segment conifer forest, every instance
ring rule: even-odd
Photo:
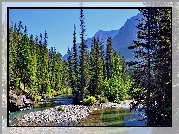
[[[73,37],[71,41],[73,45],[72,49],[65,45],[68,55],[67,60],[62,60],[62,54],[54,47],[48,48],[48,30],[38,35],[33,35],[28,33],[28,27],[20,21],[18,24],[12,22],[8,29],[9,61],[8,67],[9,73],[8,87],[10,100],[15,93],[17,96],[24,95],[29,97],[33,103],[60,95],[65,95],[71,97],[75,105],[91,106],[97,102],[105,103],[110,102],[118,104],[122,101],[129,100],[135,100],[138,104],[142,103],[145,107],[147,118],[147,126],[171,126],[172,122],[172,46],[172,31],[171,8],[146,8],[138,9],[144,18],[137,20],[139,25],[136,25],[138,32],[136,33],[137,39],[128,47],[133,53],[136,60],[134,61],[126,62],[124,58],[120,52],[114,50],[111,36],[106,40],[102,40],[98,38],[93,38],[90,50],[87,49],[85,35],[88,28],[85,28],[85,18],[84,9],[80,8],[79,11],[79,15],[80,27],[80,36],[81,42],[80,47],[77,47],[76,38],[76,30],[72,31]],[[131,108],[135,105],[133,102]]]

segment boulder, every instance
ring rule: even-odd
[[[33,103],[33,99],[28,99],[32,97],[29,97],[29,93],[25,94],[17,95],[16,91],[14,89],[12,92],[12,89],[9,93],[9,108],[10,112],[13,112],[18,111],[23,108],[27,108],[33,106],[34,102]]]

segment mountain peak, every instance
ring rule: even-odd
[[[125,23],[120,29],[116,30],[104,31],[100,29],[95,34],[92,38],[87,38],[87,44],[88,50],[90,50],[92,41],[94,37],[101,39],[104,41],[104,49],[106,49],[106,46],[107,38],[110,37],[112,38],[113,47],[116,52],[120,52],[124,57],[127,60],[132,60],[133,56],[132,55],[132,51],[128,49],[128,46],[132,45],[132,40],[135,39],[133,40],[137,39],[136,34],[137,28],[135,27],[138,22],[136,19],[139,18],[143,17],[142,16],[139,12],[136,16],[132,16],[129,20],[128,18]],[[67,55],[64,55],[62,59],[66,61]],[[79,43],[77,43],[77,46],[79,46]],[[78,52],[79,54],[79,49]]]

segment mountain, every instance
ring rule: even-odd
[[[142,16],[140,13],[138,14],[137,15],[132,17],[125,22],[124,26],[122,26],[119,30],[118,34],[112,38],[112,42],[114,50],[116,50],[116,51],[121,53],[124,57],[126,61],[134,60],[133,59],[133,57],[132,50],[129,50],[128,48],[131,44],[132,46],[132,40],[137,40],[137,34],[138,28],[137,30],[136,25],[138,24],[138,20],[137,22],[136,18],[142,18]]]
[[[130,50],[129,51],[128,46],[132,45],[132,40],[136,40],[137,39],[136,35],[137,31],[137,28],[135,27],[138,23],[138,20],[137,22],[136,18],[140,18],[143,16],[140,13],[135,16],[134,16],[127,20],[123,26],[120,29],[116,30],[106,31],[100,30],[97,32],[95,34],[92,38],[87,38],[86,42],[88,47],[88,50],[90,50],[92,41],[94,37],[99,37],[99,39],[102,39],[104,43],[104,48],[106,48],[106,44],[107,40],[108,37],[112,37],[112,42],[114,50],[121,53],[124,57],[126,61],[134,60],[133,59],[132,50]],[[65,54],[62,58],[62,60],[66,60],[67,58],[67,54]],[[77,43],[78,49],[80,44],[81,43]],[[78,54],[80,54],[79,52],[79,48],[78,50]]]
[[[95,33],[95,35],[91,38],[87,38],[86,41],[88,49],[89,50],[90,50],[92,41],[95,36],[96,38],[99,37],[99,39],[103,39],[103,40],[105,43],[106,44],[107,39],[109,36],[113,38],[116,34],[117,36],[117,34],[119,30],[115,30],[107,31],[99,30],[99,31]],[[62,58],[62,60],[66,60],[68,55],[66,53]],[[77,47],[79,48],[80,44],[81,43],[77,43]],[[78,56],[80,53],[78,48],[78,50]]]

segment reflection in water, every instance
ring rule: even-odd
[[[82,119],[81,124],[81,126],[123,126],[125,125],[124,121],[124,117],[127,115],[131,115],[131,113],[125,109],[123,108],[102,108],[104,109],[97,108],[101,110],[96,110],[90,113],[86,118]]]
[[[138,121],[129,121],[129,117],[132,117],[132,113],[127,110],[123,108],[105,108],[97,107],[98,110],[95,110],[91,112],[90,113],[87,117],[80,120],[80,123],[76,123],[74,122],[69,124],[69,126],[138,126],[145,126]],[[66,101],[67,98],[66,97],[58,96],[50,100],[48,100],[48,103],[40,104],[35,104],[33,109],[21,111],[13,112],[9,114],[10,124],[11,125],[12,125],[16,122],[14,120],[12,121],[13,118],[19,118],[23,115],[27,113],[38,111],[43,111],[43,110],[51,108],[55,106],[60,105],[60,103],[55,103],[54,105],[54,102],[62,102]],[[51,124],[51,126],[57,126],[60,124]],[[136,124],[137,123],[139,124]]]

